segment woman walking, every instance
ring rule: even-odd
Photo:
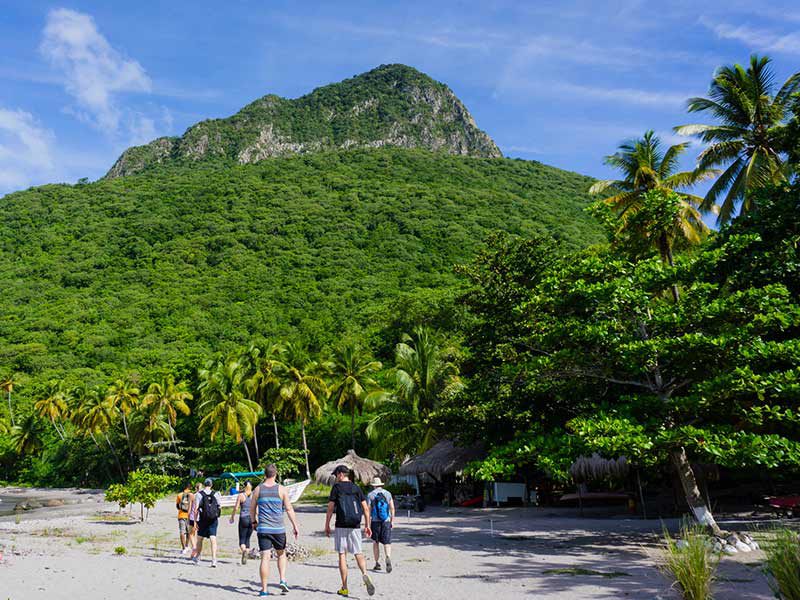
[[[186,557],[190,552],[193,553],[197,545],[197,528],[198,512],[199,492],[202,488],[202,484],[198,481],[195,486],[195,490],[192,496],[188,519],[189,531],[189,542],[182,553]]]
[[[235,517],[238,509],[240,515],[238,524],[239,544],[241,552],[241,565],[246,564],[250,548],[251,538],[253,531],[253,526],[251,518],[250,510],[252,499],[252,485],[250,481],[246,481],[243,492],[238,495],[232,514],[230,518],[230,524],[234,523]]]

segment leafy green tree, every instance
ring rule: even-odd
[[[263,469],[270,464],[275,464],[281,479],[290,478],[300,475],[305,465],[306,457],[303,451],[292,448],[271,448],[264,453],[259,464],[259,468]]]
[[[240,362],[234,359],[215,361],[200,372],[201,383],[198,387],[200,394],[199,412],[202,416],[200,423],[200,430],[208,431],[213,441],[220,432],[228,434],[238,443],[243,444],[250,470],[253,471],[253,462],[246,441],[252,437],[261,411],[259,404],[246,396],[245,373]]]
[[[99,449],[100,447],[96,439],[98,435],[102,435],[112,453],[122,478],[125,476],[119,457],[109,435],[115,421],[115,414],[112,406],[108,403],[103,388],[85,386],[79,389],[79,393],[76,395],[79,402],[76,415],[78,427],[84,432],[89,435]]]
[[[299,344],[291,342],[285,345],[278,375],[280,382],[279,395],[282,411],[287,417],[300,423],[301,428],[307,479],[311,478],[310,466],[308,459],[308,446],[306,436],[306,426],[310,421],[319,417],[322,412],[322,399],[329,392],[324,378],[320,375],[321,369],[319,363],[311,359],[305,347]]]
[[[511,443],[511,450],[532,448],[540,465],[552,443],[524,441],[529,432],[573,432],[573,452],[598,452],[607,456],[627,455],[646,464],[671,462],[679,476],[686,500],[698,519],[717,531],[716,523],[697,486],[690,460],[705,460],[732,467],[757,466],[768,468],[800,465],[800,425],[794,397],[800,374],[796,365],[800,363],[800,306],[783,284],[771,283],[759,286],[742,285],[743,278],[730,274],[718,280],[718,273],[730,269],[747,270],[750,266],[741,259],[754,239],[753,234],[727,234],[713,248],[687,256],[672,269],[655,258],[635,263],[603,250],[546,259],[547,267],[537,272],[531,267],[527,294],[519,293],[508,324],[508,306],[498,307],[504,315],[481,314],[482,318],[495,319],[503,328],[499,335],[471,347],[473,354],[481,354],[481,373],[492,385],[470,388],[466,404],[457,407],[476,437],[493,438],[495,447]],[[500,427],[492,427],[492,409],[507,399],[522,415],[512,422],[517,435],[510,440]],[[686,287],[680,303],[663,298],[675,271]],[[552,463],[563,462],[560,453],[553,454]]]
[[[748,68],[738,64],[721,67],[714,75],[707,98],[701,97],[691,98],[688,102],[688,112],[707,113],[716,120],[717,124],[700,124],[677,126],[675,132],[685,135],[696,135],[709,146],[699,155],[698,169],[707,169],[719,166],[727,167],[707,193],[701,208],[709,211],[716,206],[718,199],[724,195],[724,199],[718,210],[718,222],[722,224],[731,221],[738,204],[741,215],[754,209],[754,192],[765,185],[785,181],[785,169],[781,153],[784,148],[784,129],[791,97],[800,85],[800,73],[793,74],[776,91],[775,78],[770,58],[751,55]]]
[[[122,420],[124,433],[129,453],[131,469],[134,465],[133,451],[129,432],[127,419],[131,413],[138,407],[140,394],[139,389],[128,379],[118,379],[109,387],[106,393],[106,401],[111,409],[118,412]]]
[[[159,382],[154,382],[149,385],[146,393],[142,398],[142,406],[149,418],[148,432],[152,432],[160,427],[159,422],[163,416],[169,426],[170,438],[177,451],[177,444],[175,436],[175,427],[177,423],[178,414],[189,415],[191,411],[187,402],[193,398],[187,383],[182,381],[176,383],[173,374],[165,375]]]
[[[60,423],[69,416],[68,396],[63,382],[56,380],[51,380],[47,385],[42,397],[34,403],[34,409],[40,417],[49,420],[61,440],[65,439],[64,431]]]
[[[351,418],[351,448],[355,450],[355,419],[356,413],[361,411],[369,396],[383,393],[372,376],[382,368],[381,362],[373,360],[369,353],[357,344],[349,342],[342,344],[334,350],[330,366],[330,376],[332,380],[330,394],[331,399],[340,410],[346,409]]]
[[[368,425],[367,432],[379,453],[386,454],[391,451],[409,453],[427,449],[436,442],[436,430],[428,419],[441,403],[452,399],[463,387],[457,364],[448,355],[447,349],[441,347],[433,333],[427,328],[418,326],[396,346],[394,375],[396,387],[393,393],[376,396],[370,404],[376,408],[376,413]]]

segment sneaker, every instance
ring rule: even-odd
[[[379,562],[376,562],[373,568],[374,571],[381,571],[381,566]]]
[[[191,560],[192,564],[196,566],[197,565],[199,565],[199,561],[198,557],[192,557]]]
[[[369,576],[365,574],[363,577],[363,580],[367,590],[368,595],[370,596],[374,595],[375,591],[375,587],[371,580]]]
[[[259,593],[259,597],[269,596],[270,595],[268,591],[262,591]]]
[[[241,558],[241,563],[242,565],[246,565],[247,561],[247,553],[246,551],[242,551]]]
[[[212,568],[216,568],[217,567],[217,563],[216,560],[213,560],[211,566]]]
[[[337,591],[337,595],[345,597],[348,597],[349,595],[348,589],[347,588],[343,588]]]
[[[392,565],[391,560],[388,556],[386,559],[386,571],[387,573],[391,573],[392,571]]]
[[[286,581],[282,579],[279,583],[280,590],[284,593],[288,593],[290,590],[288,585]]]

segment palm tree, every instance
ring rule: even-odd
[[[18,454],[34,454],[42,449],[41,431],[38,420],[34,414],[30,414],[22,418],[19,424],[11,426],[11,440],[12,446]]]
[[[279,393],[280,405],[287,417],[300,422],[305,458],[307,479],[311,478],[305,427],[309,421],[318,417],[322,411],[322,405],[320,399],[327,394],[327,387],[323,378],[319,375],[320,365],[316,362],[311,360],[304,347],[289,342],[285,347],[282,360],[277,373],[280,381]]]
[[[59,436],[61,440],[65,439],[64,430],[59,426],[60,421],[67,417],[69,413],[68,402],[68,397],[63,382],[55,380],[51,380],[48,384],[43,398],[39,399],[34,405],[35,410],[39,416],[48,419]]]
[[[279,368],[283,347],[279,344],[268,344],[260,348],[251,345],[246,354],[249,358],[249,376],[245,382],[245,386],[252,399],[259,403],[263,410],[270,412],[272,416],[274,435],[276,448],[280,448],[276,416],[279,406],[279,398],[278,394],[280,383],[275,370]],[[255,450],[258,454],[258,446]]]
[[[0,381],[0,390],[6,392],[7,396],[8,407],[9,413],[9,417],[12,427],[14,426],[14,417],[12,408],[11,395],[15,382],[12,377],[6,377]]]
[[[199,387],[201,401],[199,407],[200,413],[204,415],[200,423],[200,430],[209,430],[212,441],[220,431],[233,437],[237,443],[241,443],[245,450],[250,470],[253,471],[253,464],[247,444],[247,438],[251,437],[261,411],[258,403],[246,397],[244,378],[245,373],[240,362],[234,359],[220,361],[201,372],[202,381]]]
[[[150,425],[148,429],[152,431],[159,418],[163,415],[170,427],[170,438],[177,452],[177,442],[175,436],[175,430],[178,414],[189,415],[191,411],[187,403],[193,396],[188,390],[188,385],[184,382],[176,383],[173,375],[165,375],[161,381],[152,383],[148,386],[147,391],[142,400],[142,404],[149,416]]]
[[[419,326],[413,329],[412,335],[404,335],[402,341],[395,348],[395,371],[396,390],[393,394],[377,396],[372,404],[379,409],[368,425],[367,432],[371,439],[376,441],[378,451],[384,453],[393,448],[408,452],[428,449],[435,441],[435,432],[428,422],[430,415],[442,402],[458,393],[463,387],[456,364],[448,358],[431,331],[424,327]]]
[[[784,165],[781,155],[782,133],[785,126],[789,108],[789,101],[800,85],[800,73],[794,73],[776,92],[775,77],[769,58],[752,55],[747,69],[739,64],[721,67],[715,74],[709,90],[708,98],[696,97],[688,100],[688,112],[709,113],[718,124],[699,124],[678,126],[674,130],[680,134],[697,136],[709,145],[699,156],[698,169],[727,165],[726,169],[709,190],[701,206],[702,210],[710,210],[717,204],[717,200],[727,191],[718,213],[718,222],[722,224],[731,221],[736,207],[740,202],[740,213],[745,214],[753,209],[753,193],[755,189],[785,180]]]
[[[133,451],[128,426],[127,418],[131,413],[139,404],[139,389],[132,383],[130,379],[118,379],[109,388],[106,393],[106,401],[111,409],[118,412],[121,417],[125,436],[129,452],[129,457],[132,469],[134,465]]]
[[[125,478],[124,471],[115,448],[108,434],[114,423],[115,412],[107,401],[103,389],[98,386],[93,388],[85,387],[81,389],[80,398],[80,406],[78,415],[79,425],[82,430],[90,435],[98,449],[100,448],[96,438],[97,435],[102,435],[106,441],[118,467],[121,477]]]
[[[331,399],[340,410],[346,407],[351,417],[351,449],[355,450],[355,414],[363,409],[364,404],[370,394],[382,394],[378,385],[371,375],[381,369],[381,363],[372,359],[370,355],[355,343],[345,343],[335,350],[332,359],[330,369],[330,375],[333,381],[331,388]]]

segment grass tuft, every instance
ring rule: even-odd
[[[764,544],[764,548],[767,558],[765,568],[770,580],[770,586],[780,600],[800,600],[800,539],[797,532],[789,529],[781,529],[776,531],[772,539]]]
[[[119,556],[121,556],[127,554],[127,550],[124,545],[123,547],[121,545],[114,548],[114,553]]]
[[[708,538],[698,526],[682,525],[680,532],[680,537],[677,541],[671,537],[668,532],[664,531],[665,547],[661,568],[664,573],[673,580],[681,592],[684,600],[709,600],[713,599],[712,588],[719,561],[719,556],[712,552]]]

